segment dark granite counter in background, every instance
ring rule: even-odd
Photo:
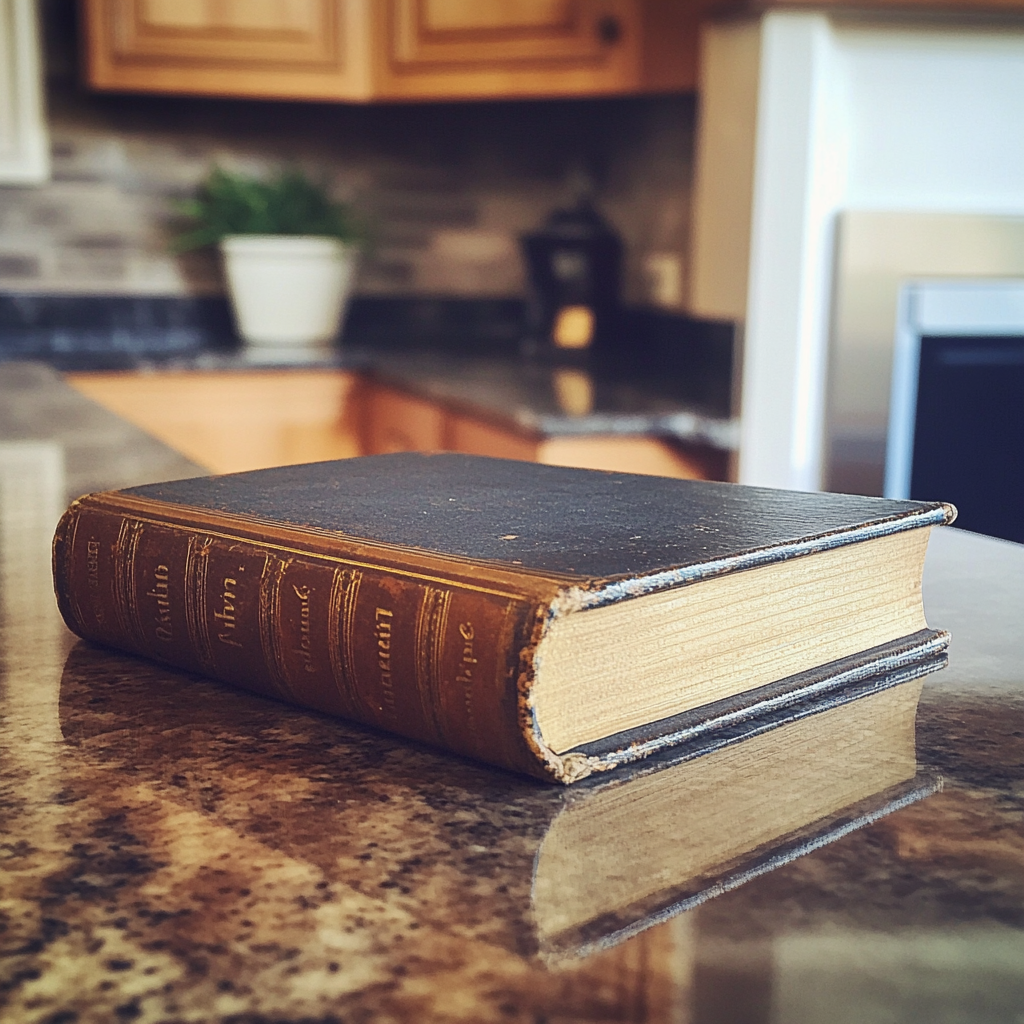
[[[524,305],[516,300],[356,299],[348,316],[342,345],[323,354],[281,349],[242,348],[233,335],[224,298],[61,297],[0,295],[0,360],[33,358],[61,370],[218,371],[294,368],[339,368],[363,371],[378,381],[512,429],[536,435],[605,434],[660,436],[732,452],[738,443],[738,424],[732,413],[733,327],[650,310],[625,310],[616,348],[588,366],[561,366],[524,358],[518,349],[525,330]]]
[[[442,354],[391,354],[367,354],[361,369],[373,379],[443,405],[518,430],[547,437],[594,434],[662,436],[733,451],[738,445],[738,422],[729,416],[727,408],[715,408],[714,396],[679,397],[685,386],[700,393],[699,381],[677,382],[674,388],[641,379],[568,367],[555,367],[520,361],[460,357]]]
[[[770,842],[745,853],[746,876],[692,878],[693,839],[725,819],[653,813],[628,783],[616,789],[628,827],[609,836],[579,828],[590,791],[549,787],[76,641],[56,616],[49,573],[51,530],[71,491],[191,473],[193,466],[75,394],[46,366],[0,366],[0,1019],[17,1024],[201,1024],[482,1021],[564,1024],[579,1021],[817,1024],[1015,1024],[1024,1003],[1024,547],[946,529],[935,531],[926,567],[925,598],[930,625],[951,629],[950,668],[927,679],[918,712],[916,756],[923,774],[945,788],[868,824],[851,812],[838,817],[828,846],[805,841],[797,858]],[[651,896],[592,920],[579,945],[551,945],[545,939],[573,909],[571,890],[596,898],[652,870]],[[776,793],[746,809],[750,828],[772,830],[787,801]],[[557,846],[568,883],[539,858]],[[617,846],[619,876],[602,877]],[[846,756],[828,743],[825,762]]]

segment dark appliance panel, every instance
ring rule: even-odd
[[[1024,543],[1024,337],[925,337],[921,339],[919,377],[914,435],[910,498],[951,501],[958,509],[956,527]]]

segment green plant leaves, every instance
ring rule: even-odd
[[[197,199],[181,203],[178,210],[195,225],[174,240],[173,249],[180,252],[215,244],[229,234],[314,235],[334,237],[346,241],[359,241],[364,234],[349,206],[331,199],[324,185],[313,182],[300,169],[285,170],[274,179],[264,180],[215,168],[204,183]]]

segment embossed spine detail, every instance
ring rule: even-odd
[[[114,554],[115,575],[114,580],[115,610],[121,634],[139,650],[143,650],[145,636],[140,617],[135,586],[135,560],[139,542],[144,528],[142,522],[126,517],[121,522]]]
[[[359,690],[354,660],[355,624],[355,609],[363,573],[356,569],[337,568],[334,573],[330,599],[328,627],[329,654],[333,680],[339,695],[351,714],[355,715],[363,711],[363,702],[358,698]]]
[[[70,627],[85,636],[266,695],[281,698],[544,777],[552,774],[532,749],[518,722],[515,668],[541,602],[558,584],[542,583],[544,598],[520,590],[521,580],[471,576],[461,564],[448,567],[430,558],[403,564],[356,541],[340,537],[334,551],[314,537],[307,549],[288,536],[248,537],[215,521],[184,524],[175,509],[137,509],[113,493],[80,498],[77,528],[67,516],[58,533],[54,565],[61,608]],[[473,649],[467,656],[462,624],[473,623]]]
[[[213,660],[207,611],[207,583],[209,563],[209,554],[213,539],[207,536],[191,536],[189,540],[185,569],[185,614],[189,638],[200,665],[209,672],[213,666]]]
[[[447,740],[443,705],[443,658],[452,591],[427,586],[423,588],[423,595],[417,618],[415,642],[417,687],[425,721],[432,727],[438,740]]]
[[[281,601],[282,582],[291,561],[269,556],[260,582],[259,617],[261,642],[265,659],[274,681],[287,699],[295,701],[296,695],[288,679],[288,671],[284,653],[286,640],[283,635]]]

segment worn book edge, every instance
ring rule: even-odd
[[[622,732],[563,755],[563,760],[573,758],[587,776],[626,764],[640,762],[639,771],[654,771],[712,751],[804,717],[818,713],[945,668],[950,637],[947,631],[926,629],[900,639],[648,725]]]
[[[758,547],[710,561],[634,576],[589,581],[586,585],[571,587],[561,594],[551,609],[551,616],[597,607],[630,598],[688,585],[718,576],[750,569],[910,530],[939,525],[949,525],[956,519],[956,508],[948,503],[933,503],[927,507],[869,522],[850,529],[832,531],[792,541]]]

